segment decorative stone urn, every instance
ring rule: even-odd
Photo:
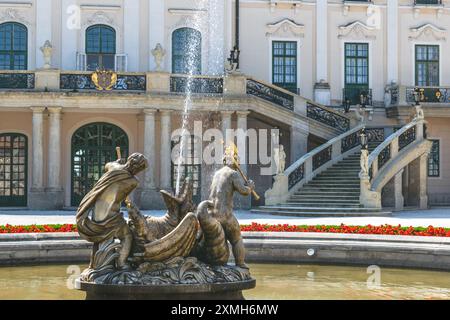
[[[53,48],[49,40],[48,39],[40,49],[43,54],[44,60],[44,64],[43,68],[46,69],[50,69],[51,67],[51,60],[53,49]]]

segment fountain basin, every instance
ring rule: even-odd
[[[239,282],[229,283],[196,284],[176,285],[106,285],[84,282],[79,280],[75,280],[75,288],[86,292],[86,300],[155,300],[244,300],[242,291],[255,288],[257,280],[253,279]]]

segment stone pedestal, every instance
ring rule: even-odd
[[[56,69],[40,69],[35,72],[35,89],[38,90],[47,91],[45,90],[52,91],[59,91],[60,85],[60,70]]]
[[[75,288],[86,292],[86,300],[244,300],[242,293],[243,290],[247,290],[255,288],[256,284],[256,280],[252,280],[230,283],[219,283],[196,285],[103,285],[83,282],[79,280],[75,280]]]
[[[382,208],[381,199],[381,193],[379,192],[374,191],[370,190],[370,186],[371,186],[369,178],[369,177],[370,176],[362,174],[364,175],[360,175],[360,188],[361,192],[360,197],[360,202],[363,206],[365,208],[375,208],[380,209]]]
[[[147,89],[146,87],[147,92],[164,92],[166,93],[170,92],[170,74],[165,72],[148,72],[146,76],[147,80]]]
[[[314,87],[314,98],[315,102],[316,102],[323,105],[328,106],[331,104],[331,92],[330,85],[327,83],[316,83]]]
[[[289,196],[288,191],[288,176],[287,176],[283,174],[279,174],[274,177],[274,182],[272,188],[266,191],[265,194],[265,205],[277,205],[286,202]]]

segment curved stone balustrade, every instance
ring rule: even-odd
[[[274,205],[286,202],[292,193],[300,187],[312,180],[315,176],[327,169],[347,156],[355,151],[355,148],[359,148],[361,144],[352,142],[349,148],[349,141],[355,141],[354,136],[358,134],[364,127],[364,125],[360,125],[334,138],[310,152],[306,154],[289,167],[283,174],[276,176],[272,189],[265,192],[265,205]]]
[[[367,208],[381,208],[381,192],[383,187],[395,176],[402,173],[403,168],[419,157],[424,157],[421,161],[421,171],[426,171],[426,159],[431,149],[432,143],[426,139],[424,132],[425,119],[415,118],[414,120],[391,135],[372,152],[367,159],[366,167],[370,169],[368,173],[361,171],[360,175],[361,187],[360,203]],[[421,178],[421,196],[426,197],[426,176]],[[422,207],[422,203],[427,202],[422,199],[420,201]]]

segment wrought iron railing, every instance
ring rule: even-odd
[[[247,79],[247,94],[252,95],[270,102],[292,111],[294,110],[294,95],[291,93],[283,89],[273,87],[258,81],[251,79]]]
[[[313,170],[316,170],[328,162],[332,159],[332,146],[330,146],[313,156]]]
[[[343,153],[350,150],[359,145],[360,145],[360,135],[361,131],[357,131],[346,137],[342,140],[341,147],[341,152]]]
[[[368,162],[368,168],[372,171],[371,178],[372,180],[379,170],[381,168],[398,154],[404,148],[419,139],[425,139],[423,128],[424,124],[424,119],[415,119],[410,123],[399,129],[388,137],[369,155]]]
[[[191,77],[183,75],[175,75],[170,77],[170,91],[174,93],[184,93],[188,92],[199,94],[197,93],[206,94],[222,94],[224,85],[223,78],[208,77],[196,76]]]
[[[415,0],[415,5],[440,5],[442,4],[442,0]]]
[[[0,74],[0,89],[35,89],[35,73],[13,71],[11,72],[6,71],[2,71]]]
[[[350,126],[350,121],[348,118],[338,114],[328,109],[312,103],[308,101],[307,106],[307,117],[337,129],[343,132],[349,130]]]
[[[448,87],[406,87],[406,101],[409,103],[415,103],[415,89],[418,93],[419,102],[428,103],[450,103],[450,88]]]
[[[361,144],[361,140],[360,137],[362,129],[347,136],[343,139],[342,138],[341,151],[342,153],[346,152],[356,147]],[[376,143],[380,143],[385,140],[384,139],[384,128],[365,128],[365,133],[367,137],[369,143],[373,142]]]
[[[343,89],[342,102],[343,106],[345,104],[347,100],[350,102],[350,105],[357,105],[361,103],[361,95],[364,95],[366,98],[365,106],[373,106],[372,91],[372,89],[364,88],[359,88],[347,87]]]
[[[416,138],[416,126],[412,127],[403,133],[399,136],[399,150],[401,150],[413,142]]]
[[[62,73],[60,76],[60,90],[71,90],[75,91],[82,90],[96,90],[96,87],[92,79],[92,73],[76,72],[78,73]],[[146,91],[146,74],[118,74],[117,81],[112,90],[117,91]]]
[[[383,142],[385,139],[385,132],[384,128],[366,128],[365,131],[366,134],[368,139],[368,142],[372,142],[379,143]]]
[[[289,190],[293,187],[303,179],[305,175],[305,165],[304,163],[300,165],[295,169],[288,175],[288,188]]]
[[[384,166],[391,158],[391,146],[390,144],[386,147],[379,153],[378,158],[378,168],[380,168]]]

